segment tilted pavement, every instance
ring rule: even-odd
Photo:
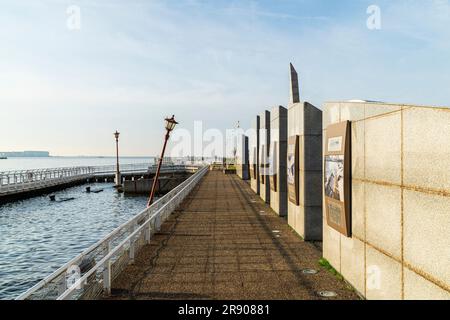
[[[322,254],[315,245],[301,240],[287,224],[286,219],[278,217],[250,188],[248,184],[234,175],[226,175],[219,171],[210,171],[193,191],[176,212],[163,224],[160,232],[154,235],[150,245],[143,247],[133,264],[128,266],[113,283],[112,295],[106,299],[231,299],[235,300],[256,299],[358,299],[357,295],[348,285],[317,264]],[[334,291],[338,296],[331,298],[324,298],[319,295],[319,291]],[[304,269],[314,269],[319,272],[315,274],[303,273]]]

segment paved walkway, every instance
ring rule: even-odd
[[[335,299],[357,299],[356,293],[348,289],[346,284],[317,265],[322,253],[312,244],[303,242],[288,226],[286,220],[277,216],[250,188],[248,184],[233,175],[226,175],[219,171],[210,171],[177,211],[164,224],[160,232],[153,237],[151,245],[144,247],[133,265],[128,266],[114,282],[111,299],[307,299],[322,299],[317,292],[324,290],[334,290],[338,295]],[[308,267],[318,270],[317,274],[311,275],[301,272]]]

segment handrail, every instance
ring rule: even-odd
[[[94,178],[103,175],[110,175],[115,173],[116,169],[115,165],[109,166],[87,167],[79,167],[56,169],[17,171],[0,172],[0,194],[14,193],[38,189],[79,180]],[[156,165],[144,164],[121,165],[121,173],[142,173],[147,174],[156,172]],[[176,172],[181,170],[190,171],[194,171],[198,169],[198,165],[166,165],[162,167],[161,172],[166,173]]]
[[[0,172],[0,186],[19,185],[24,183],[54,180],[69,177],[73,177],[85,175],[94,175],[104,173],[114,173],[116,169],[116,165],[105,165],[103,166],[89,166],[67,167],[51,168],[39,169],[6,171]],[[137,164],[120,164],[120,172],[128,172],[137,170],[146,171],[153,166],[148,163],[141,163]]]
[[[95,272],[114,256],[116,252],[117,252],[130,242],[130,240],[136,236],[145,227],[165,209],[170,203],[169,202],[165,204],[153,214],[145,222],[126,238],[118,245],[113,249],[104,257],[92,268],[87,272],[79,279],[68,289],[61,295],[56,300],[63,300],[65,299],[84,282]],[[189,185],[183,188],[180,192],[181,192],[189,186]]]
[[[53,287],[61,287],[62,281],[65,288],[67,285],[66,278],[71,267],[76,265],[89,256],[96,254],[96,251],[100,250],[100,262],[96,263],[95,267],[88,270],[82,277],[83,281],[88,278],[101,267],[105,265],[99,263],[103,261],[109,261],[119,250],[123,248],[123,243],[132,243],[133,238],[138,234],[141,236],[145,225],[149,227],[156,217],[162,223],[162,218],[167,217],[192,189],[208,170],[208,166],[203,166],[198,171],[153,204],[111,232],[96,243],[72,259],[61,267],[16,298],[18,300],[30,299],[33,295],[37,295],[40,300],[43,296],[39,296],[39,291],[46,295],[46,290],[53,294],[53,298],[61,297],[60,293],[57,297],[51,289],[45,288],[53,283]],[[115,241],[119,241],[118,245],[111,249],[111,244]],[[128,236],[122,239],[120,234],[130,232]],[[108,254],[102,256],[102,252],[106,246]],[[73,286],[68,289],[66,288],[64,292],[71,290]]]

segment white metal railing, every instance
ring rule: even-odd
[[[75,177],[85,175],[93,175],[101,173],[114,173],[116,169],[116,165],[107,165],[103,166],[86,166],[70,167],[52,168],[8,171],[0,172],[0,186],[14,185],[35,182],[52,180],[70,177]],[[138,171],[147,170],[151,165],[147,163],[141,163],[139,164],[126,164],[120,165],[120,171],[123,172]]]
[[[110,175],[116,172],[116,165],[107,165],[105,166],[99,166],[60,168],[47,169],[25,170],[0,172],[0,195],[20,192],[44,188],[80,180],[92,178],[101,175]],[[143,164],[124,164],[120,165],[120,171],[122,174],[127,173],[152,173],[156,171],[156,165]],[[182,171],[194,171],[198,169],[198,165],[164,165],[161,170],[161,173],[168,173]]]
[[[208,171],[208,166],[203,166],[194,174],[142,212],[123,224],[92,246],[68,262],[53,273],[19,296],[17,300],[32,299],[91,299],[97,297],[103,293],[110,293],[111,283],[126,266],[133,261],[137,253],[142,246],[149,243],[153,233],[159,229],[161,225],[167,218],[181,203]]]

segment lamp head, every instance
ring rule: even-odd
[[[120,133],[116,130],[116,132],[114,134],[116,141],[119,137]]]
[[[165,126],[169,133],[170,132],[175,128],[175,127],[178,123],[179,122],[175,121],[174,115],[170,118],[166,118],[165,120],[165,124],[166,122]]]

